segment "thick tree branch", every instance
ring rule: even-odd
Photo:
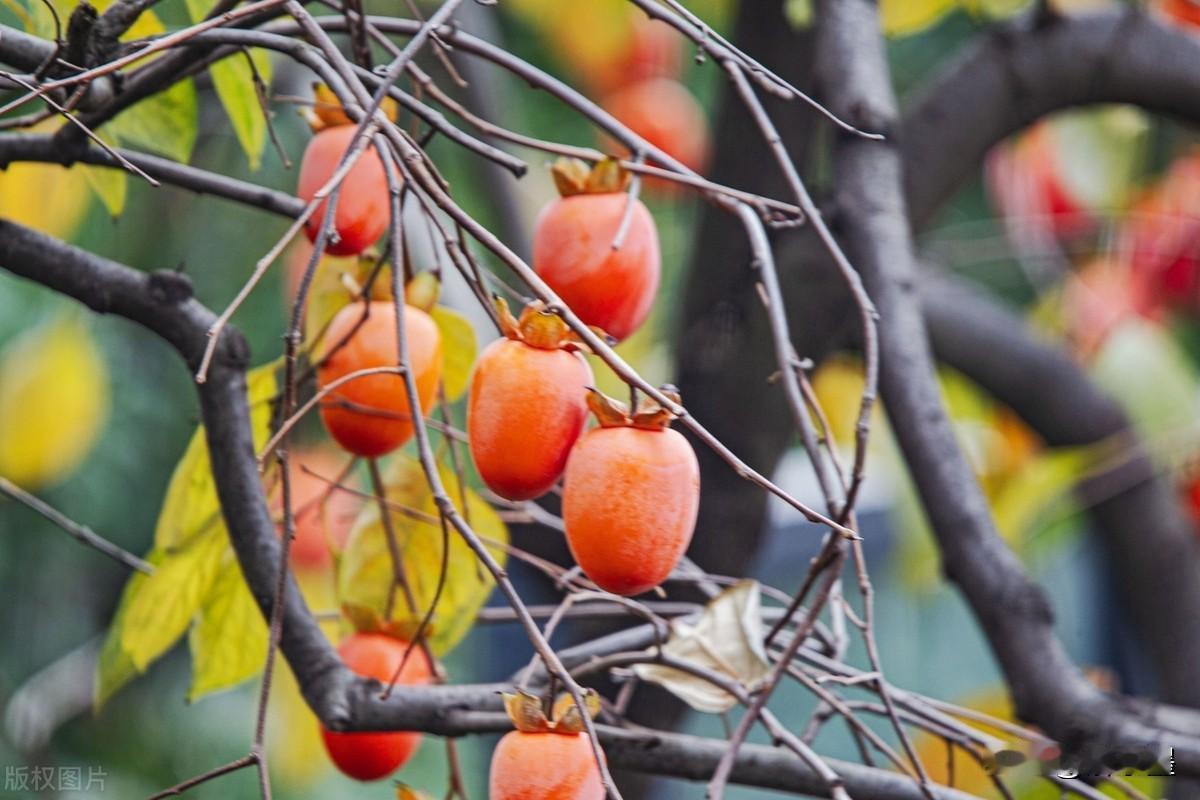
[[[1131,103],[1149,111],[1195,123],[1200,117],[1200,37],[1160,21],[1132,5],[1115,12],[1056,16],[1040,24],[1030,16],[999,25],[943,67],[909,104],[901,126],[909,212],[915,228],[922,229],[953,193],[977,172],[984,156],[995,144],[1047,114],[1070,107],[1100,103]]]
[[[1173,744],[1182,771],[1200,771],[1200,739],[1173,736],[1146,723],[1088,683],[1067,656],[1054,633],[1052,612],[1042,590],[1027,577],[1019,561],[996,533],[987,504],[958,445],[941,400],[916,292],[916,269],[903,194],[901,155],[893,145],[841,136],[835,145],[836,213],[848,249],[879,309],[882,350],[881,389],[900,446],[939,544],[946,573],[962,590],[987,636],[1009,686],[1019,718],[1035,722],[1073,754],[1092,764],[1112,750],[1147,749],[1160,753]],[[874,5],[866,0],[823,0],[818,18],[818,68],[834,111],[862,129],[896,131],[897,115]]]
[[[395,687],[387,700],[380,700],[380,684],[356,677],[341,664],[290,578],[284,596],[284,622],[280,647],[296,675],[308,703],[327,726],[338,730],[411,729],[451,736],[508,729],[510,724],[499,710],[498,685]],[[0,220],[0,267],[76,299],[99,313],[112,313],[142,324],[172,345],[194,371],[203,353],[214,314],[192,298],[188,278],[176,273],[143,273],[94,255],[8,221]],[[198,386],[203,421],[223,513],[243,574],[263,612],[269,619],[280,562],[280,545],[265,502],[252,441],[245,387],[245,369],[249,355],[243,338],[228,328],[209,368],[209,381]],[[697,780],[708,778],[726,748],[725,742],[667,733],[632,731],[600,726],[599,733],[611,765]],[[823,778],[800,759],[781,748],[743,746],[731,775],[736,783],[821,795],[827,788]],[[920,795],[904,776],[870,767],[830,761],[854,797],[906,800]],[[561,654],[567,667],[597,653],[594,648]],[[941,800],[966,800],[967,794],[939,788],[934,795]],[[625,643],[619,635],[608,642],[615,649]]]
[[[945,278],[923,284],[923,304],[933,348],[939,358],[979,383],[984,390],[1014,410],[1052,447],[1110,443],[1117,466],[1089,479],[1078,492],[1122,577],[1118,588],[1131,612],[1133,625],[1149,647],[1161,685],[1161,695],[1172,702],[1200,707],[1200,688],[1196,680],[1196,665],[1200,663],[1200,619],[1182,609],[1200,609],[1200,552],[1191,521],[1185,517],[1168,479],[1158,474],[1119,405],[1096,386],[1066,352],[1030,336],[1022,319],[972,288]]]

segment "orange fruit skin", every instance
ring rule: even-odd
[[[489,779],[489,800],[603,800],[605,793],[601,776],[588,738],[582,734],[534,733],[512,731],[501,739],[493,753]]]
[[[709,150],[708,124],[703,110],[689,90],[677,81],[665,78],[654,78],[633,83],[610,94],[603,103],[604,108],[619,121],[652,144],[696,172],[702,172],[707,165]],[[662,182],[648,181],[646,185],[658,185]]]
[[[420,744],[421,736],[419,732],[368,732],[340,733],[321,728],[322,738],[331,760],[347,776],[362,781],[378,780],[390,774],[407,762]],[[433,673],[422,649],[414,648],[406,662],[402,660],[409,644],[391,636],[371,633],[356,633],[344,640],[337,650],[347,667],[357,674],[387,683],[400,665],[405,664],[396,683],[409,685],[427,683]]]
[[[390,199],[384,166],[377,151],[369,146],[343,180],[334,217],[334,227],[338,240],[328,240],[324,251],[333,255],[354,255],[360,253],[379,239],[387,227],[390,211]],[[299,197],[307,202],[312,200],[316,193],[336,172],[340,162],[352,143],[356,125],[345,125],[320,130],[309,141],[301,163],[297,193]],[[310,241],[315,241],[323,221],[328,200],[324,200],[305,224],[305,231]]]
[[[467,433],[471,454],[481,478],[497,494],[514,501],[533,499],[548,491],[563,472],[570,450],[582,431],[587,418],[586,389],[593,381],[592,371],[581,355],[560,349],[544,349],[505,338],[488,345],[475,364],[468,401]]]
[[[335,480],[346,466],[346,458],[322,448],[293,453],[289,461],[289,474],[292,510],[294,514],[294,537],[290,547],[290,560],[293,568],[316,572],[325,571],[333,565],[328,540],[339,546],[344,545],[354,518],[362,504],[361,499],[345,491],[333,489],[322,504],[321,499],[331,487],[323,478]],[[282,491],[276,492],[272,512],[282,519]],[[302,465],[312,470],[318,475],[303,471]],[[352,486],[354,482],[347,480],[346,485]],[[278,527],[282,535],[282,521]]]
[[[595,428],[581,436],[569,458],[565,475],[562,509],[568,543],[573,556],[586,575],[601,588],[616,594],[635,596],[660,584],[677,564],[691,540],[699,506],[699,467],[693,448],[679,432],[669,429],[651,431],[628,427]]]
[[[657,231],[651,214],[639,200],[635,204],[627,233],[621,247],[614,251],[611,247],[627,203],[625,193],[577,194],[555,200],[542,211],[535,225],[532,262],[535,270],[586,324],[597,326],[618,340],[626,338],[642,324],[650,313],[660,281],[661,261]]]
[[[406,442],[414,433],[404,378],[396,373],[363,376],[340,386],[321,401],[321,417],[331,436],[347,451],[363,457],[376,457],[392,451]],[[363,322],[363,303],[351,303],[333,318],[324,340],[332,351],[318,370],[319,386],[324,387],[343,376],[361,369],[399,364],[395,307],[391,301],[374,301],[369,304],[369,314]],[[427,412],[433,401],[441,374],[442,350],[440,333],[433,319],[422,310],[406,305],[404,317],[407,344],[422,414]]]
[[[1200,4],[1192,0],[1162,0],[1160,7],[1171,19],[1189,26],[1200,27]]]

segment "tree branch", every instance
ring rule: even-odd
[[[894,430],[942,552],[945,573],[960,587],[986,634],[1010,688],[1018,718],[1034,721],[1062,744],[1067,753],[1095,765],[1108,752],[1148,749],[1158,753],[1174,745],[1180,771],[1200,771],[1200,738],[1173,736],[1151,725],[1091,685],[1069,659],[1055,635],[1049,602],[996,532],[986,502],[959,447],[942,404],[916,292],[916,269],[903,194],[901,155],[894,145],[841,136],[835,144],[836,212],[847,247],[880,311],[881,388]],[[895,132],[897,115],[874,5],[866,0],[826,0],[819,4],[817,57],[820,76],[830,97],[832,110],[859,128]]]
[[[903,117],[901,145],[905,164],[907,201],[914,227],[920,229],[969,177],[975,174],[984,156],[995,144],[1047,114],[1070,107],[1100,103],[1131,103],[1148,111],[1194,122],[1200,119],[1200,37],[1160,21],[1132,5],[1116,12],[1059,15],[1039,25],[1029,16],[1001,24],[948,63],[916,95]]]

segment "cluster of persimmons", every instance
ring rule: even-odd
[[[494,310],[502,335],[481,352],[473,368],[467,406],[467,443],[478,475],[492,492],[513,503],[535,500],[561,484],[563,524],[570,550],[583,573],[600,589],[627,596],[649,591],[666,579],[682,557],[692,537],[699,505],[699,465],[690,443],[669,426],[673,415],[649,397],[631,408],[596,391],[584,341],[554,309],[533,301],[517,316],[498,298]],[[564,158],[552,172],[560,195],[541,212],[533,232],[532,268],[584,324],[611,343],[627,338],[646,321],[658,291],[661,267],[657,228],[648,208],[629,192],[630,175],[615,158],[590,166]],[[324,354],[317,362],[321,420],[332,440],[353,456],[376,459],[400,448],[414,436],[414,414],[426,415],[437,397],[443,361],[441,335],[412,280],[403,299],[379,292],[344,306],[324,330]],[[510,698],[509,710],[517,729],[501,740],[492,759],[492,800],[527,798],[599,798],[604,795],[599,770],[578,714],[564,707],[547,717],[533,711],[527,696]],[[357,255],[376,243],[388,227],[391,203],[385,166],[375,148],[367,147],[344,176],[323,244],[327,255]],[[384,632],[358,632],[343,640],[338,653],[351,671],[382,681],[415,684],[431,681],[435,671],[427,650]],[[344,733],[325,730],[322,736],[331,759],[347,776],[372,781],[390,775],[412,755],[420,734],[405,731]],[[311,202],[352,152],[357,128],[338,108],[314,115],[314,133],[301,164],[298,195]],[[300,491],[293,561],[329,559],[324,535],[306,535],[306,528],[322,528],[324,510],[306,502]],[[627,103],[659,102],[665,79],[647,77],[617,91],[612,100],[616,116],[630,116]],[[304,228],[310,240],[318,242],[330,199],[325,198]],[[401,333],[419,408],[413,409],[405,379],[393,370],[401,364]],[[698,166],[706,146],[702,123],[698,147],[677,157]],[[644,99],[623,98],[622,92],[647,93]],[[648,43],[645,58],[657,57]]]

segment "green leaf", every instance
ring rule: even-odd
[[[415,599],[415,608],[409,608],[403,590],[396,589],[393,604],[392,629],[415,631],[434,599],[444,558],[442,526],[437,521],[437,510],[419,463],[409,457],[396,456],[385,477],[386,496],[391,502],[411,511],[407,514],[398,510],[390,514],[406,577]],[[356,619],[384,618],[393,582],[393,569],[387,537],[376,504],[368,504],[355,523],[339,565],[338,580],[339,602],[354,610]],[[429,645],[435,654],[443,655],[453,648],[471,628],[477,614],[495,584],[460,535],[448,525],[449,557],[446,582],[427,633]],[[467,489],[465,516],[499,562],[504,564],[509,535],[506,527],[493,508],[474,492]],[[442,467],[441,476],[451,499],[461,507],[461,491],[454,473]]]
[[[171,478],[155,530],[155,547],[168,550],[181,546],[220,518],[220,507],[212,475],[203,427],[198,427]],[[251,424],[256,451],[263,447],[269,437],[272,411],[271,400],[278,394],[276,375],[280,359],[252,370],[247,376],[248,398],[251,408]]]
[[[125,143],[156,152],[181,163],[189,162],[197,136],[198,114],[197,96],[192,80],[186,78],[160,93],[135,104],[122,112],[103,128],[105,132]]]
[[[245,55],[237,54],[211,65],[210,71],[216,91],[229,118],[238,140],[246,154],[251,170],[257,171],[261,163],[261,156],[267,139],[267,122],[260,104],[250,65]],[[269,86],[271,63],[266,54],[260,50],[251,50],[249,58],[253,59],[255,68],[265,84]]]
[[[191,630],[189,640],[193,666],[192,684],[189,693],[189,701],[194,701],[204,695],[231,687],[256,675],[264,665],[268,640],[267,627],[260,610],[243,577],[242,572],[232,549],[227,549],[217,577],[201,607],[199,618]]]
[[[214,524],[186,546],[169,553],[157,566],[154,574],[139,583],[136,590],[123,597],[124,623],[117,632],[122,648],[139,671],[143,671],[182,637],[215,580],[222,555],[228,546],[224,525]]]
[[[259,103],[250,65],[244,53],[236,53],[210,66],[209,70],[214,86],[239,141],[246,154],[251,170],[258,170],[266,140],[267,126]],[[256,49],[248,51],[263,82],[269,86],[271,77],[271,63],[265,52]],[[211,7],[209,0],[187,0],[186,5],[192,22],[198,22],[204,19]]]
[[[477,354],[477,345],[474,330],[467,318],[455,311],[444,306],[436,306],[430,314],[441,332],[443,355],[443,365],[442,378],[447,400],[452,402],[462,396],[468,387],[472,368]]]

